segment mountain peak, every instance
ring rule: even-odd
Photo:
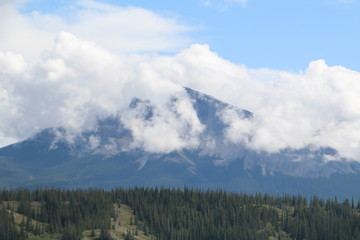
[[[183,99],[174,96],[165,106],[155,106],[151,101],[135,98],[130,102],[128,110],[99,120],[93,128],[71,135],[72,142],[67,142],[68,134],[73,134],[62,128],[52,128],[43,130],[31,138],[19,143],[0,149],[0,171],[11,180],[13,186],[33,186],[44,183],[71,186],[113,186],[119,184],[130,185],[161,184],[202,186],[206,188],[222,186],[232,190],[249,191],[249,186],[255,190],[263,191],[262,184],[271,188],[263,179],[271,181],[282,178],[291,179],[288,181],[311,181],[306,179],[331,179],[335,176],[350,174],[355,177],[360,174],[360,164],[339,158],[335,149],[307,147],[302,149],[285,149],[277,153],[269,153],[253,150],[243,142],[234,143],[228,140],[226,136],[229,126],[223,115],[230,110],[240,119],[252,121],[254,116],[251,112],[241,109],[189,88],[184,88],[197,119],[183,118],[181,125],[177,122],[184,113],[173,110]],[[154,141],[150,144],[174,144],[167,135],[178,134],[170,126],[183,127],[180,135],[176,136],[184,147],[162,152],[153,152],[143,147],[145,141]],[[187,121],[198,121],[202,126],[192,133]],[[138,128],[138,132],[134,132],[133,125]],[[19,178],[10,176],[18,176],[19,172],[23,177]],[[132,117],[123,117],[128,113]],[[280,186],[287,186],[285,182]],[[185,104],[179,107],[189,106]]]

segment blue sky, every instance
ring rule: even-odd
[[[341,65],[354,70],[360,70],[360,64],[358,60],[360,53],[360,4],[358,0],[281,0],[269,1],[265,0],[229,1],[217,0],[209,1],[195,0],[191,1],[129,0],[118,1],[110,0],[101,0],[101,2],[119,6],[134,6],[147,9],[165,17],[175,18],[177,22],[193,28],[186,33],[190,43],[196,43],[209,44],[210,48],[224,58],[236,63],[243,64],[251,68],[259,68],[264,67],[283,70],[296,71],[305,68],[311,60],[323,59],[330,65]],[[52,1],[34,0],[29,2],[22,8],[23,12],[39,11],[43,13],[54,13],[63,14],[74,1],[64,0]]]

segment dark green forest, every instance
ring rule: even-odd
[[[132,209],[134,216],[131,220],[131,224],[136,227],[136,232],[125,232],[120,239],[198,240],[279,239],[299,239],[316,240],[346,239],[351,240],[360,239],[360,203],[353,200],[347,200],[340,202],[335,199],[322,200],[315,196],[309,200],[301,196],[273,196],[266,194],[259,194],[251,195],[235,193],[228,193],[222,190],[212,191],[195,190],[187,188],[181,189],[159,188],[118,188],[108,191],[97,189],[83,189],[63,190],[59,189],[11,190],[4,189],[0,191],[0,240],[47,239],[72,240],[87,239],[97,239],[101,240],[114,239],[110,232],[114,227],[111,219],[118,218],[113,206],[127,205]],[[136,236],[138,229],[150,238],[140,238]],[[91,231],[92,237],[84,238],[84,231]]]

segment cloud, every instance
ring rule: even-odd
[[[11,5],[17,4],[19,5],[24,3],[28,1],[29,0],[0,0],[0,5],[12,4]]]
[[[35,132],[46,127],[63,126],[74,134],[93,127],[97,119],[120,114],[123,124],[133,132],[134,140],[132,147],[140,147],[150,152],[168,152],[185,148],[194,148],[199,146],[199,137],[204,129],[182,87],[187,86],[213,96],[232,105],[252,111],[255,116],[250,120],[245,120],[230,108],[219,113],[227,127],[225,131],[226,141],[237,143],[242,143],[255,150],[270,152],[276,152],[288,148],[299,149],[310,145],[315,147],[329,146],[338,150],[341,156],[360,160],[360,73],[340,66],[329,66],[322,60],[312,61],[304,72],[292,73],[266,69],[249,69],[245,66],[234,64],[220,57],[206,45],[195,44],[173,56],[136,56],[112,53],[91,41],[86,41],[66,32],[59,32],[54,48],[46,54],[38,64],[28,64],[21,55],[10,52],[0,52],[0,140],[3,145],[31,136]],[[144,108],[138,107],[128,109],[128,105],[135,96],[149,101],[154,113],[150,119],[143,118]],[[90,145],[95,146],[97,142],[95,137]]]
[[[247,106],[255,113],[253,121],[245,121],[235,117],[228,112],[224,117],[229,125],[229,139],[235,142],[243,142],[251,148],[268,152],[276,152],[288,148],[298,149],[309,146],[329,146],[338,150],[342,156],[359,160],[360,134],[360,127],[359,97],[357,93],[360,89],[360,73],[339,66],[329,67],[322,59],[310,63],[305,72],[299,74],[278,72],[277,80],[272,83],[265,83],[265,87],[255,90],[251,85],[245,86],[233,103],[239,106]],[[247,99],[251,99],[247,94],[253,94],[254,90],[259,100],[249,104]],[[252,135],[251,139],[243,137],[249,136],[249,131]],[[221,94],[216,94],[221,98],[226,98]],[[225,93],[231,95],[230,91]]]
[[[360,101],[358,93],[360,89],[360,73],[341,66],[329,66],[322,60],[312,61],[304,72],[297,73],[285,72],[268,69],[249,69],[242,65],[237,65],[223,59],[213,52],[205,45],[193,45],[189,49],[185,49],[173,58],[163,58],[158,60],[157,67],[168,79],[211,95],[236,106],[250,110],[254,113],[254,118],[250,121],[245,120],[230,111],[223,112],[223,121],[229,126],[225,133],[229,140],[236,143],[243,142],[249,147],[255,150],[270,152],[277,152],[283,149],[290,148],[298,149],[309,146],[329,146],[337,149],[342,156],[355,159],[360,159],[360,127]]]
[[[0,51],[11,51],[17,53],[21,53],[24,57],[33,59],[38,58],[39,54],[45,49],[50,49],[53,43],[54,36],[51,33],[40,30],[35,27],[31,20],[31,17],[24,15],[20,14],[15,6],[10,4],[0,5],[0,15],[2,16],[0,22]]]
[[[150,152],[168,152],[179,149],[195,147],[199,144],[198,135],[202,132],[203,128],[181,85],[170,81],[154,68],[153,58],[144,56],[133,60],[131,56],[114,55],[93,42],[83,40],[67,32],[60,32],[56,39],[54,48],[36,65],[28,66],[21,56],[10,52],[0,52],[0,119],[0,136],[1,146],[30,136],[38,130],[49,127],[62,126],[68,129],[65,138],[71,143],[76,135],[84,130],[93,128],[97,120],[120,113],[126,126],[133,132],[134,138],[133,148],[141,147]],[[151,101],[156,110],[151,121],[145,121],[141,118],[137,119],[139,109],[128,109],[128,105],[135,96]],[[97,142],[94,137],[88,146],[95,146]],[[173,96],[177,96],[176,101],[172,102]]]
[[[265,69],[250,69],[223,59],[206,45],[194,44],[172,55],[131,54],[126,51],[121,51],[115,46],[108,46],[106,42],[114,28],[89,33],[92,21],[85,25],[86,20],[97,19],[103,23],[119,22],[117,15],[133,16],[134,12],[147,19],[154,19],[155,23],[149,22],[150,26],[159,26],[157,21],[161,22],[160,33],[168,33],[173,37],[182,32],[177,23],[164,23],[165,19],[143,9],[131,8],[121,8],[90,1],[76,2],[85,9],[75,11],[72,29],[79,32],[79,36],[62,30],[53,38],[49,26],[71,26],[59,16],[36,13],[30,16],[21,14],[9,4],[4,4],[0,7],[1,17],[0,54],[0,145],[2,146],[27,138],[42,128],[63,126],[75,134],[93,127],[97,119],[120,114],[122,122],[134,133],[133,148],[140,147],[150,152],[166,152],[199,146],[199,138],[204,129],[182,87],[186,86],[213,96],[232,105],[252,111],[255,116],[250,120],[244,120],[230,108],[221,113],[223,122],[227,125],[225,132],[225,141],[244,144],[250,148],[260,151],[275,152],[288,148],[293,148],[330,146],[336,149],[342,157],[360,160],[360,73],[341,66],[329,66],[322,60],[311,61],[305,70],[297,73]],[[127,108],[134,97],[149,100],[154,111],[151,119],[138,118],[145,111],[142,107]],[[89,143],[90,148],[99,145],[99,139],[94,136]],[[96,38],[95,34],[107,34],[106,39]],[[30,55],[39,59],[36,63],[25,56]],[[14,20],[11,28],[5,27],[8,20]],[[48,26],[38,27],[47,19]],[[136,52],[144,49],[129,47]],[[114,33],[114,40],[121,36]],[[22,31],[29,35],[24,39]],[[134,38],[141,36],[134,33]],[[175,41],[173,47],[179,43]]]
[[[136,108],[128,111],[122,114],[122,121],[126,128],[130,129],[132,132],[134,140],[132,144],[134,148],[140,148],[148,152],[163,153],[168,153],[175,150],[180,150],[186,148],[195,148],[199,146],[199,136],[205,128],[200,122],[190,101],[183,90],[179,89],[180,91],[175,102],[168,102],[167,106],[161,105],[152,107],[152,115],[150,119],[143,119],[144,111],[148,111],[147,107],[151,107],[143,103],[138,104]],[[169,104],[171,105],[169,109]]]
[[[97,43],[115,52],[147,52],[160,51],[171,52],[176,51],[184,47],[191,40],[185,35],[193,29],[180,23],[175,17],[170,16],[164,17],[146,9],[135,7],[120,7],[89,0],[78,0],[72,5],[65,7],[64,11],[57,13],[47,13],[36,11],[26,14],[20,12],[14,2],[6,1],[0,2],[0,15],[2,16],[0,22],[0,50],[16,52],[23,54],[25,58],[38,60],[39,54],[45,50],[50,50],[53,45],[53,40],[59,31],[65,31],[73,33],[80,37]],[[19,0],[17,3],[24,2]]]

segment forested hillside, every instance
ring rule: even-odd
[[[135,188],[123,189],[119,188],[108,191],[93,189],[82,189],[66,190],[54,189],[18,190],[0,190],[0,240],[7,240],[30,239],[37,240],[56,239],[60,240],[91,239],[135,239],[184,240],[191,239],[198,240],[207,239],[221,240],[228,239],[316,239],[320,240],[343,239],[360,239],[360,203],[349,199],[339,203],[336,199],[324,200],[314,197],[309,202],[306,198],[299,196],[275,196],[257,194],[252,195],[229,193],[220,190],[216,191],[203,191],[190,189],[144,188]]]

